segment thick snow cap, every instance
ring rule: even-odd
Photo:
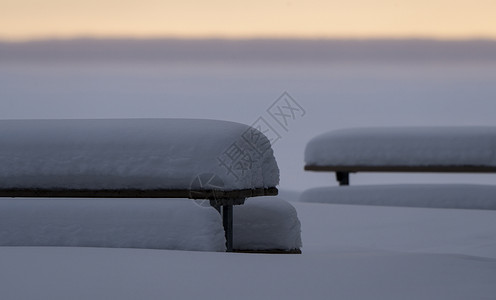
[[[101,120],[0,120],[0,188],[85,189],[188,189],[196,178],[203,175],[216,177],[216,183],[225,190],[248,189],[274,187],[279,183],[279,171],[268,139],[259,131],[249,126],[232,122],[212,120],[188,119],[117,119]]]
[[[442,166],[496,166],[496,127],[408,127],[406,128],[367,128],[347,129],[332,131],[313,138],[307,145],[305,152],[305,165],[324,166],[328,165],[377,166],[427,166],[431,165]]]

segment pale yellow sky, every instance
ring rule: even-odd
[[[342,37],[359,38],[382,37],[424,37],[453,39],[468,38],[496,38],[496,0],[340,0],[260,0],[242,1],[236,0],[184,1],[150,0],[0,0],[0,39],[29,39],[34,38],[92,36],[100,37],[117,36],[155,37],[163,36],[184,37],[221,37],[234,38],[257,37]]]

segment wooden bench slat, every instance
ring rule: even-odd
[[[86,189],[0,189],[0,197],[25,197],[76,198],[178,198],[201,199],[223,199],[244,198],[260,196],[273,196],[278,194],[278,189],[273,186],[268,188],[247,189],[226,191],[220,190],[207,190],[167,189],[142,190],[136,189],[122,189],[116,190],[102,189],[98,190]]]
[[[336,172],[347,172],[351,173],[358,172],[416,172],[423,173],[421,172],[432,173],[496,173],[496,166],[445,166],[441,165],[419,166],[383,166],[385,165],[377,166],[355,165],[331,165],[325,166],[307,165],[303,168],[307,171]]]

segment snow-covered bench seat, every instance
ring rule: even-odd
[[[361,185],[349,186],[345,188],[333,186],[312,188],[305,191],[300,196],[299,201],[304,202],[316,203],[339,204],[366,205],[412,207],[437,208],[496,210],[496,186],[490,185],[458,184],[386,184],[384,185]]]
[[[279,178],[279,171],[268,139],[261,133],[250,126],[226,121],[187,119],[113,119],[109,120],[0,120],[0,197],[153,198],[181,198],[208,199],[212,205],[218,208],[222,207],[228,250],[232,250],[232,205],[243,204],[246,197],[276,195]]]
[[[305,170],[335,172],[336,178],[341,185],[349,185],[349,173],[362,172],[426,172],[481,173],[496,173],[496,127],[410,127],[406,128],[369,128],[347,129],[332,131],[315,137],[307,144],[305,152]]]
[[[214,208],[200,205],[194,201],[184,201],[184,199],[125,199],[93,199],[61,198],[47,199],[25,198],[0,198],[0,246],[28,246],[134,248],[198,251],[226,251],[226,242],[221,216]],[[300,224],[295,208],[288,202],[276,197],[255,197],[246,201],[244,205],[235,205],[234,210],[233,229],[236,234],[233,243],[234,251],[273,253],[299,253],[302,246]]]

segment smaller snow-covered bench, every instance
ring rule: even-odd
[[[411,127],[409,128],[368,128],[336,130],[315,137],[308,143],[305,152],[305,170],[312,171],[335,172],[336,178],[340,185],[349,185],[349,173],[364,172],[423,172],[446,173],[496,173],[496,127]]]
[[[228,251],[233,250],[232,223],[233,205],[243,204],[246,197],[277,195],[276,186],[279,180],[279,172],[269,141],[263,134],[247,125],[223,121],[187,119],[115,119],[111,120],[0,120],[0,197],[96,198],[175,198],[208,199],[211,205],[222,211]]]
[[[304,202],[316,203],[339,204],[382,206],[407,207],[439,208],[460,209],[469,209],[496,210],[496,185],[454,184],[383,184],[378,185],[361,185],[347,186],[347,188],[332,186],[312,188],[305,191],[300,196],[299,201]]]

